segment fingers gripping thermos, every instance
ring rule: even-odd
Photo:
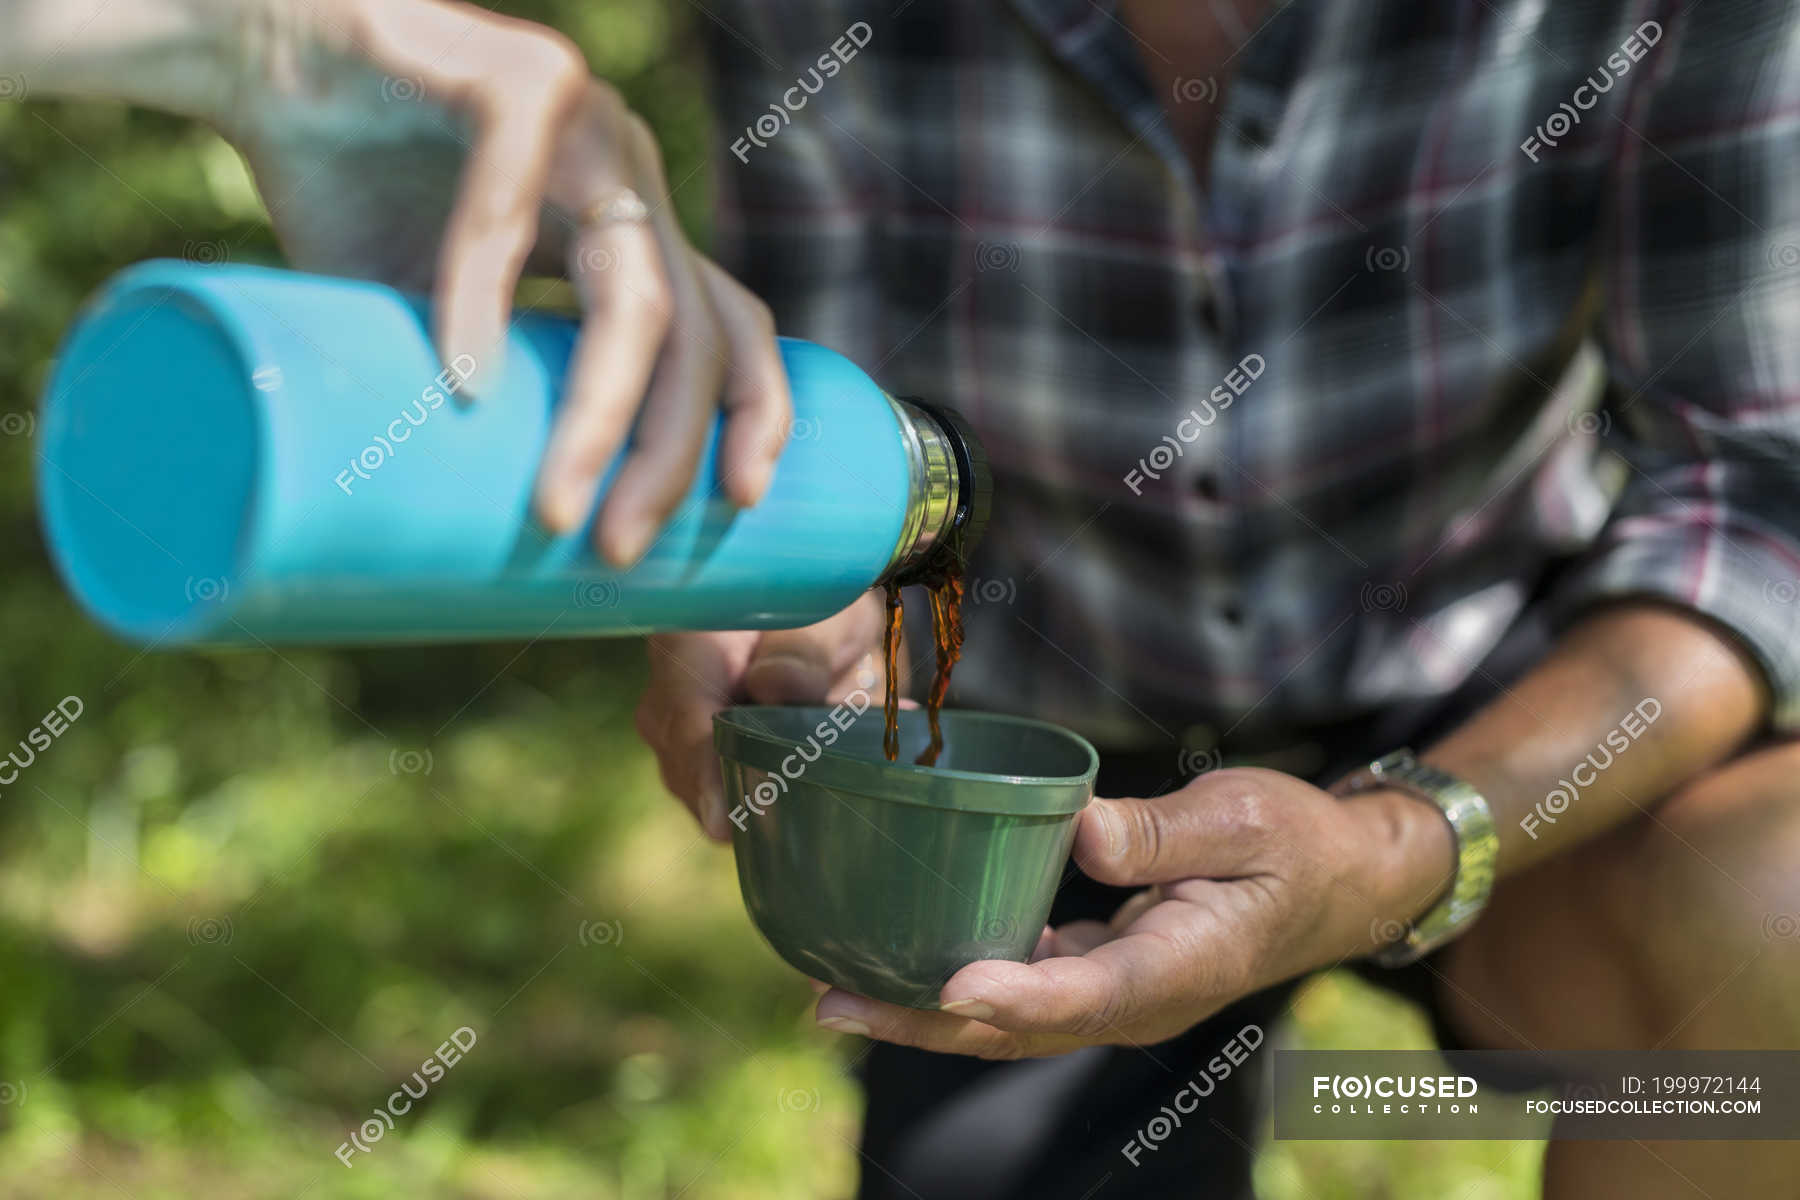
[[[614,569],[595,556],[587,523],[562,535],[548,535],[530,518],[533,482],[562,392],[577,325],[553,315],[518,314],[497,377],[468,405],[455,396],[470,364],[439,361],[424,303],[376,284],[255,267],[152,262],[122,272],[90,304],[64,344],[43,405],[38,486],[49,548],[66,584],[93,617],[126,639],[153,644],[367,643],[642,634],[655,631],[789,628],[837,613],[872,586],[937,580],[972,547],[984,527],[991,490],[984,458],[965,422],[942,410],[889,396],[849,360],[815,343],[779,340],[796,414],[769,490],[755,507],[741,510],[723,494],[715,429],[688,494],[637,563]]]

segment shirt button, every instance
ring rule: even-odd
[[[1269,143],[1271,132],[1267,122],[1257,116],[1247,116],[1240,121],[1237,131],[1239,140],[1247,146],[1257,149],[1265,148]]]

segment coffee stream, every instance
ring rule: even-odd
[[[961,610],[965,584],[959,556],[948,556],[943,568],[927,581],[936,656],[936,668],[926,707],[930,731],[930,743],[915,760],[915,765],[934,767],[943,747],[941,711],[955,665],[960,658],[964,638]],[[887,622],[884,644],[886,673],[884,751],[887,761],[897,761],[899,751],[898,706],[899,657],[904,606],[899,585],[891,580],[886,584]]]

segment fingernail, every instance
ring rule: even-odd
[[[764,496],[771,479],[773,468],[773,463],[760,463],[741,470],[728,489],[729,496],[734,506],[743,509],[754,507]]]
[[[1106,835],[1109,853],[1114,856],[1122,854],[1126,848],[1125,833],[1123,823],[1116,814],[1111,811],[1109,806],[1104,803],[1100,803],[1095,806],[1096,819],[1100,822]]]
[[[857,1036],[870,1036],[871,1032],[870,1028],[861,1022],[850,1018],[834,1016],[819,1019],[817,1025],[840,1033]]]
[[[552,533],[564,534],[573,530],[580,524],[587,495],[585,487],[577,481],[565,480],[555,484],[545,490],[541,512],[544,523]]]
[[[459,397],[466,404],[472,404],[488,393],[503,373],[507,341],[502,337],[490,346],[485,354],[471,354],[460,356],[461,361],[454,361],[449,365],[451,370],[463,378],[458,390]]]
[[[980,999],[970,998],[939,1005],[941,1011],[976,1020],[986,1020],[995,1016],[995,1008]]]
[[[635,565],[646,549],[650,540],[650,528],[640,523],[632,523],[604,540],[603,550],[607,559],[615,566],[623,568]]]

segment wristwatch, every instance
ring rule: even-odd
[[[1383,787],[1404,792],[1432,803],[1443,813],[1451,828],[1458,858],[1450,890],[1431,910],[1407,926],[1402,936],[1370,957],[1381,966],[1405,966],[1459,936],[1483,910],[1491,893],[1498,851],[1498,839],[1489,803],[1478,790],[1448,773],[1419,762],[1409,749],[1400,749],[1374,761],[1338,782],[1329,791],[1342,797]]]

